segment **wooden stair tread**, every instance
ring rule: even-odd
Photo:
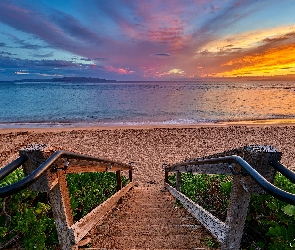
[[[91,231],[92,243],[90,247],[118,249],[140,249],[144,248],[155,249],[192,249],[202,247],[201,249],[210,249],[204,246],[204,242],[200,239],[211,237],[189,213],[184,209],[178,207],[173,197],[166,191],[161,190],[159,185],[154,187],[138,187],[133,189],[123,198],[123,202],[110,213],[103,221],[101,225],[99,225]]]

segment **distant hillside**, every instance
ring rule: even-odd
[[[77,82],[81,83],[85,82],[89,83],[90,82],[97,83],[101,83],[116,82],[116,80],[108,80],[99,78],[83,77],[64,77],[62,78],[41,79],[25,79],[10,81],[13,82]],[[4,82],[8,82],[6,81],[1,81]]]

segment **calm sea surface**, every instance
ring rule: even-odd
[[[22,124],[29,126],[34,124],[56,126],[61,126],[65,124],[80,125],[111,125],[162,124],[189,124],[196,123],[252,120],[269,119],[295,119],[295,82],[273,81],[233,82],[143,82],[113,83],[65,83],[61,82],[49,83],[42,82],[34,83],[27,82],[19,83],[0,83],[0,120],[1,126],[18,126]]]

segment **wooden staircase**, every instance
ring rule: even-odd
[[[211,237],[197,221],[184,209],[179,207],[169,192],[157,185],[152,185],[147,187],[134,187],[123,199],[122,204],[113,209],[109,216],[104,219],[103,223],[92,230],[91,235],[92,240],[91,249],[208,249],[205,245],[205,239],[211,239]]]

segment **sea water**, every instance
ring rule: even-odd
[[[295,81],[245,81],[211,82],[201,81],[189,82],[179,81],[177,82],[116,82],[112,83],[42,82],[16,82],[0,83],[0,122],[2,127],[17,126],[40,126],[89,125],[116,125],[159,124],[185,124],[208,123],[234,121],[274,119],[295,119]]]

